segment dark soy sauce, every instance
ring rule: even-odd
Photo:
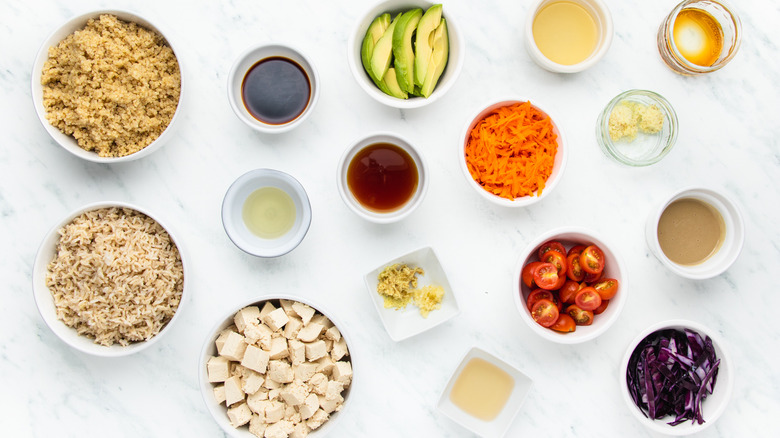
[[[349,189],[361,205],[370,210],[377,212],[387,212],[396,210],[404,205],[413,197],[418,185],[418,171],[414,159],[403,149],[397,145],[386,143],[376,143],[365,147],[358,152],[350,162],[347,172],[347,181]]]
[[[246,108],[253,117],[264,123],[272,125],[279,125],[291,122],[301,115],[307,107],[311,94],[311,87],[309,79],[304,70],[300,65],[289,59],[281,57],[270,57],[261,60],[251,67],[245,76],[242,85],[242,98]]]

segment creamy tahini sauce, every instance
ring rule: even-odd
[[[698,199],[690,198],[683,198],[673,202],[663,211],[658,224],[657,233],[660,246],[663,252],[672,262],[683,265],[695,265],[703,262],[719,250],[725,237],[725,223],[720,213],[711,205]]]

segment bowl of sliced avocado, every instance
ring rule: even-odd
[[[370,96],[379,102],[395,108],[415,108],[424,106],[443,96],[456,80],[462,68],[464,43],[463,38],[452,17],[446,14],[442,4],[412,0],[389,0],[374,5],[361,18],[350,36],[348,44],[348,59],[352,73],[360,87]]]

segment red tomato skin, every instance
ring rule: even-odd
[[[602,301],[601,297],[595,289],[591,287],[585,287],[578,292],[575,297],[575,304],[583,310],[590,311],[594,310],[600,306]]]
[[[540,263],[534,271],[534,283],[540,288],[548,290],[554,290],[555,286],[559,284],[559,277],[557,273],[557,268],[552,263]]]
[[[529,310],[533,308],[534,304],[542,299],[547,299],[554,302],[554,296],[552,292],[548,290],[542,289],[535,289],[529,294],[527,300],[526,298],[526,303]]]
[[[600,280],[603,275],[603,271],[597,274],[593,274],[585,273],[585,275],[583,281],[589,285],[594,283]]]
[[[532,288],[534,287],[533,274],[534,269],[542,262],[536,261],[535,262],[531,262],[525,265],[522,271],[521,276],[521,280],[527,287]]]
[[[556,251],[560,253],[565,257],[566,255],[565,247],[561,243],[557,241],[552,240],[544,243],[539,247],[538,254],[539,259],[541,260],[545,252],[552,250]]]
[[[573,254],[579,254],[587,247],[584,245],[575,245],[568,251],[567,256],[569,256]]]
[[[618,280],[610,278],[601,279],[601,280],[591,285],[599,294],[603,300],[608,300],[613,298],[617,294],[618,290]]]
[[[580,308],[576,305],[571,305],[567,308],[566,313],[569,314],[575,321],[576,325],[591,325],[593,322],[594,316],[593,312],[584,310]]]
[[[572,280],[577,282],[581,282],[585,278],[586,274],[579,264],[579,254],[570,254],[567,258],[567,267],[566,274],[568,278]]]
[[[594,245],[587,246],[580,255],[580,264],[582,268],[586,273],[595,274],[600,274],[604,268],[604,254],[598,246]]]
[[[543,254],[540,260],[547,263],[551,263],[556,266],[557,270],[558,276],[561,277],[565,276],[567,271],[567,263],[566,256],[562,254],[556,250],[549,250]]]
[[[557,321],[559,314],[558,308],[551,300],[541,299],[536,303],[531,311],[532,318],[538,323],[544,327],[549,327]]]
[[[574,332],[576,329],[576,324],[574,320],[570,315],[563,313],[562,312],[559,316],[557,321],[550,327],[551,329],[559,332],[564,333]]]
[[[576,293],[580,290],[582,286],[575,281],[569,280],[564,283],[564,284],[559,291],[559,296],[562,302],[569,304],[573,304]]]
[[[602,300],[602,302],[600,306],[593,311],[594,315],[597,315],[602,313],[607,309],[609,302],[609,300]]]

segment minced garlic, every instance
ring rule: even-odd
[[[419,309],[422,316],[426,318],[431,311],[439,309],[441,307],[441,303],[444,293],[442,286],[436,286],[428,285],[412,291],[413,295],[414,303]]]
[[[615,106],[610,114],[609,123],[609,130],[610,138],[615,141],[625,138],[629,141],[633,141],[639,131],[648,134],[653,134],[661,131],[664,123],[664,116],[660,109],[655,104],[647,105],[638,102],[622,101]]]
[[[419,309],[422,316],[427,317],[430,312],[439,308],[445,291],[439,286],[427,286],[417,289],[417,275],[424,275],[424,271],[421,267],[412,268],[405,264],[395,264],[385,268],[378,276],[377,292],[384,298],[384,308],[404,309],[412,300]]]

